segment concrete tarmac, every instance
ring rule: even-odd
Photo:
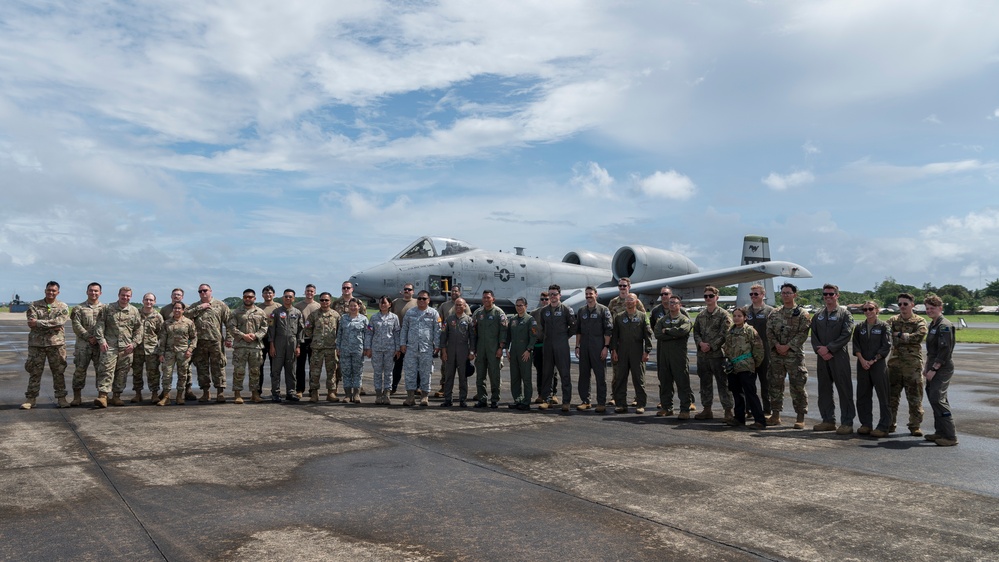
[[[658,387],[654,367],[647,374],[650,407],[645,415],[579,412],[454,409],[403,407],[397,394],[391,407],[375,406],[371,395],[361,404],[203,404],[56,409],[47,367],[37,409],[19,411],[25,389],[26,327],[21,319],[0,319],[0,558],[12,560],[506,560],[550,559],[603,560],[995,560],[999,547],[999,430],[996,426],[999,346],[961,345],[954,357],[958,369],[950,394],[961,445],[946,449],[904,434],[881,440],[791,429],[789,424],[761,431],[727,429],[719,420],[686,422],[654,416]],[[815,383],[810,376],[808,427],[817,422]],[[91,401],[96,395],[92,371],[83,396]],[[503,400],[509,399],[507,369],[503,371]],[[926,402],[925,430],[932,431],[932,415]],[[371,367],[365,364],[365,387],[371,389]]]

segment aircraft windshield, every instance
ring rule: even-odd
[[[422,237],[393,259],[417,259],[448,256],[464,253],[474,249],[475,248],[462,241],[451,238],[437,237]]]

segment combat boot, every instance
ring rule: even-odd
[[[216,403],[225,403],[226,399],[224,395],[224,389],[220,388],[217,388]]]
[[[182,389],[178,389],[176,394],[175,403],[178,405],[184,405],[186,398],[186,391]]]
[[[770,426],[774,426],[781,425],[781,419],[779,411],[774,410],[771,415],[766,421],[766,425]]]
[[[429,392],[423,395],[421,400],[419,405],[424,407],[429,406]],[[359,400],[356,401],[359,402]]]
[[[169,404],[169,392],[164,390],[159,396],[159,401],[155,403],[158,406],[165,406]]]
[[[813,426],[813,432],[837,431],[837,425],[833,422],[821,422]],[[852,433],[852,426],[849,431]]]
[[[202,396],[197,401],[205,403],[210,401],[210,390],[206,389],[205,388],[202,392]]]
[[[25,402],[21,404],[20,409],[29,410],[36,406],[36,398],[32,397],[33,398],[27,398]]]
[[[361,390],[363,390],[359,388],[355,388],[353,392],[353,403],[357,404],[361,404],[361,398],[360,400]],[[428,397],[424,395],[424,401],[426,401]]]
[[[131,403],[135,403],[137,404],[141,403],[143,399],[141,389],[135,391],[135,395],[130,401]]]
[[[189,400],[192,401],[197,400],[197,396],[196,396],[191,388],[192,387],[187,387],[184,391],[184,396],[185,400]]]
[[[312,389],[314,390],[310,390],[310,400],[308,400],[312,403],[318,403],[319,399],[319,393],[318,389]]]
[[[796,418],[796,422],[792,425],[794,429],[805,429],[804,420],[804,413],[798,413]]]
[[[121,392],[113,392],[112,397],[110,401],[110,405],[117,407],[125,405],[121,398]]]
[[[98,397],[94,401],[94,407],[99,408],[107,408],[108,404],[107,396],[107,392],[99,392]]]
[[[924,435],[919,426],[911,426],[910,428],[909,426],[910,435],[913,436],[920,437]]]
[[[383,392],[383,404],[386,405],[391,405],[390,393],[390,389],[384,389]]]
[[[236,390],[235,392],[234,390],[234,403],[237,404],[242,404],[245,402],[244,401],[241,396],[241,391]]]
[[[402,405],[411,407],[415,405],[415,391],[411,390],[407,390],[407,397],[404,401]]]
[[[337,395],[335,387],[334,389],[329,390],[327,396],[327,401],[330,402],[335,403],[340,401],[340,400]]]
[[[259,403],[263,402],[263,398],[262,400],[260,393],[256,390],[252,390],[251,393],[251,399],[250,397],[251,402],[255,403]]]
[[[935,442],[936,445],[945,447],[954,446],[958,444],[956,437],[953,439],[945,437],[939,437]]]
[[[74,397],[70,404],[71,407],[76,407],[81,405],[82,401],[82,389],[73,389]]]
[[[724,421],[730,421],[734,420],[734,416],[733,409],[731,408],[725,408],[724,411]]]
[[[680,411],[677,417],[678,420],[688,420],[690,417],[689,411]]]
[[[61,396],[57,398],[57,404],[59,408],[66,408],[70,407],[70,403],[66,400],[65,396]]]
[[[701,412],[695,414],[694,418],[698,420],[702,420],[713,419],[713,415],[712,411],[709,407],[705,407]]]

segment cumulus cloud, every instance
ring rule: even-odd
[[[690,178],[671,169],[667,172],[657,171],[651,175],[643,178],[635,178],[639,190],[647,196],[667,199],[682,200],[690,199],[697,192],[697,186]]]
[[[798,187],[815,182],[815,176],[809,171],[799,171],[784,175],[772,172],[766,177],[760,180],[765,185],[776,191],[783,191],[792,188]]]
[[[810,155],[819,154],[821,151],[819,147],[811,140],[806,140],[802,147],[802,149],[806,155]]]
[[[573,187],[580,190],[588,196],[607,197],[612,196],[615,179],[611,176],[607,170],[601,167],[596,162],[587,162],[586,164],[580,163],[575,164],[572,170],[573,174],[570,183]]]

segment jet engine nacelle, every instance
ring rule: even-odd
[[[629,277],[632,283],[636,283],[698,272],[697,266],[683,255],[666,250],[645,246],[635,245],[622,247],[615,252],[611,262],[611,269],[615,279]]]
[[[606,269],[610,269],[611,257],[607,255],[584,250],[573,250],[566,254],[562,259],[563,263]]]

